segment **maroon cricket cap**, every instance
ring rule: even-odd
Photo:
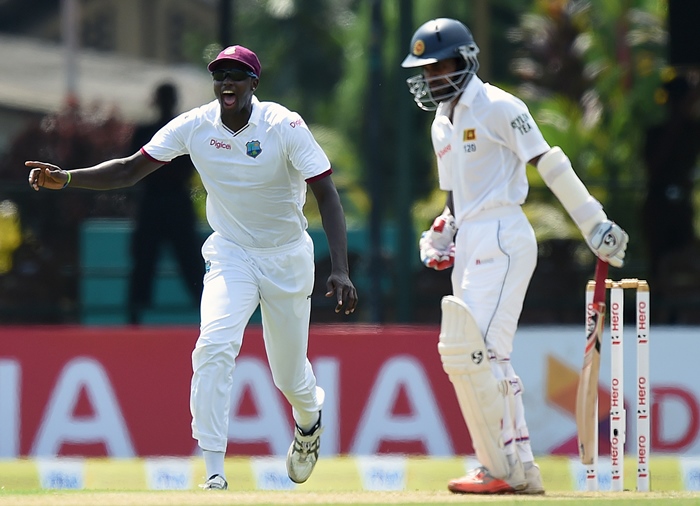
[[[215,59],[209,63],[207,68],[210,72],[222,67],[228,61],[236,61],[244,64],[259,77],[261,70],[261,65],[258,58],[254,52],[240,45],[233,45],[235,46],[230,46],[221,51]]]

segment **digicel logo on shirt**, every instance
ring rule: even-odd
[[[215,146],[217,150],[218,149],[225,149],[230,150],[232,149],[230,144],[225,143],[225,142],[214,139],[210,139],[210,146]]]

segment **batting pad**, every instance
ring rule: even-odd
[[[508,477],[510,470],[505,452],[501,431],[505,410],[505,395],[508,386],[496,380],[490,365],[484,341],[476,322],[467,305],[459,298],[452,296],[444,296],[441,301],[442,317],[438,348],[444,369],[453,385],[464,418],[470,433],[477,458],[496,478],[503,479]]]

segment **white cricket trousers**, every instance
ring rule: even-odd
[[[315,423],[323,403],[323,391],[318,387],[307,354],[311,296],[314,280],[314,255],[313,242],[307,233],[296,243],[273,249],[243,249],[215,232],[203,244],[202,253],[207,265],[201,302],[201,321],[200,334],[192,354],[193,373],[190,402],[193,436],[204,450],[225,452],[228,439],[232,377],[236,359],[241,348],[244,330],[256,308],[260,304],[265,348],[274,383],[291,404],[294,419],[301,426],[309,426]]]
[[[497,379],[508,379],[515,395],[514,409],[515,413],[511,413],[510,406],[506,402],[506,421],[502,433],[507,452],[517,451],[523,463],[533,460],[522,397],[522,383],[513,368],[510,360],[514,339],[527,290],[537,262],[537,246],[534,231],[519,205],[486,210],[475,219],[463,221],[459,226],[455,246],[456,254],[452,277],[453,294],[459,297],[468,305],[485,340],[492,368]]]

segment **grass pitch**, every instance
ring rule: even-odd
[[[84,490],[46,490],[41,488],[35,461],[27,460],[0,461],[0,506],[193,506],[216,505],[384,505],[443,505],[463,503],[478,505],[573,506],[577,505],[654,506],[662,505],[681,506],[700,505],[700,492],[683,492],[683,479],[677,458],[657,457],[651,460],[652,492],[642,493],[627,491],[619,493],[603,492],[576,492],[567,459],[552,457],[538,458],[547,492],[546,496],[468,496],[450,494],[445,487],[448,479],[465,473],[465,463],[463,458],[442,459],[411,457],[407,461],[405,490],[393,492],[363,490],[362,483],[355,460],[351,457],[321,458],[309,482],[288,491],[258,491],[249,460],[245,458],[231,458],[226,460],[226,471],[229,482],[229,491],[201,491],[196,485],[204,481],[204,465],[200,458],[192,458],[194,481],[191,490],[173,491],[148,490],[143,470],[143,461],[139,459],[90,459],[85,466]],[[628,488],[635,485],[635,462],[626,463],[625,483]]]
[[[687,492],[652,492],[643,494],[634,492],[605,493],[555,492],[540,497],[520,496],[506,496],[482,497],[455,495],[445,491],[357,492],[308,492],[296,490],[292,492],[277,492],[255,491],[245,492],[225,491],[221,492],[199,491],[124,491],[120,492],[104,491],[50,491],[0,492],[0,504],[11,506],[194,506],[221,505],[359,505],[387,506],[424,504],[429,505],[444,505],[459,504],[480,505],[573,506],[577,505],[650,506],[670,505],[675,506],[700,505],[700,494]]]

